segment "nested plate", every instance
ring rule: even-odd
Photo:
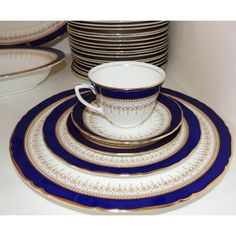
[[[88,46],[109,47],[143,47],[148,46],[152,44],[162,43],[168,39],[168,34],[166,33],[157,37],[151,38],[146,39],[148,40],[138,42],[132,41],[115,40],[111,41],[101,41],[80,37],[73,36],[69,34],[68,36],[69,36],[70,41],[74,43],[88,45]]]
[[[146,45],[141,46],[135,45],[130,45],[126,46],[126,45],[121,46],[103,45],[102,46],[97,44],[93,45],[94,44],[87,44],[86,41],[80,41],[82,40],[76,41],[76,40],[74,41],[72,37],[70,40],[71,47],[72,46],[77,47],[81,47],[92,50],[97,50],[116,51],[129,51],[142,50],[146,50],[151,48],[163,46],[161,45],[168,43],[168,39],[167,38],[163,38],[163,40],[159,40],[159,42],[156,42],[150,43]]]
[[[52,111],[50,115],[46,119],[43,128],[44,139],[46,144],[51,151],[56,154],[58,158],[71,165],[84,169],[100,173],[119,174],[141,174],[159,170],[174,164],[185,158],[192,150],[198,144],[201,134],[198,121],[194,114],[188,109],[182,105],[186,122],[183,128],[179,129],[167,137],[148,146],[127,150],[123,148],[117,149],[98,145],[85,138],[74,126],[70,116],[71,109],[77,99],[73,98],[62,103]],[[191,122],[191,128],[188,126]]]
[[[99,27],[101,28],[93,27],[87,27],[79,25],[80,26],[76,26],[69,24],[68,25],[68,30],[73,32],[78,33],[89,35],[100,36],[116,36],[114,35],[126,36],[130,35],[131,36],[148,34],[155,31],[156,32],[160,32],[168,27],[168,23],[165,23],[161,25],[153,25],[148,27],[144,27],[122,28],[109,28]]]
[[[68,165],[56,157],[54,153],[50,152],[44,142],[42,135],[42,130],[44,121],[56,105],[60,104],[60,100],[73,93],[70,91],[58,94],[46,100],[31,110],[23,117],[14,130],[10,143],[10,149],[13,162],[19,173],[27,183],[45,195],[69,204],[94,210],[119,211],[133,211],[153,209],[174,205],[192,198],[198,195],[216,183],[224,174],[229,162],[231,153],[231,140],[229,132],[223,121],[207,106],[192,98],[174,91],[163,89],[167,94],[175,96],[175,99],[180,99],[190,110],[194,112],[200,122],[201,138],[195,149],[182,161],[177,165],[171,166],[160,172],[153,172],[144,176],[115,176],[96,174],[92,172],[79,169]]]
[[[136,127],[127,129],[128,128],[121,128],[117,127],[112,124],[104,117],[96,113],[91,111],[85,107],[82,103],[78,102],[74,107],[71,114],[71,118],[74,124],[83,135],[90,140],[95,143],[116,148],[125,148],[130,149],[132,148],[145,146],[162,139],[175,132],[180,126],[182,122],[182,111],[178,104],[173,100],[161,94],[158,97],[157,104],[151,116],[142,124]],[[90,103],[94,103],[96,98],[92,93],[87,94],[83,97]]]
[[[68,24],[74,26],[80,26],[86,28],[90,28],[95,29],[93,28],[100,29],[119,29],[123,29],[143,28],[155,26],[168,24],[168,21],[134,21],[130,22],[124,21],[116,21],[112,22],[107,21],[105,22],[97,21],[91,22],[93,21],[88,22],[84,21],[68,21]]]
[[[145,49],[126,50],[115,50],[97,49],[93,49],[81,46],[77,46],[72,43],[71,44],[72,49],[77,53],[79,54],[80,52],[85,53],[87,53],[95,55],[108,55],[112,56],[116,55],[120,56],[135,55],[140,55],[148,53],[152,54],[152,53],[161,51],[164,49],[168,48],[168,42],[166,42],[159,46],[152,47]]]
[[[148,55],[148,54],[144,56],[136,57],[99,57],[99,58],[96,56],[97,57],[85,55],[80,53],[80,55],[73,53],[73,56],[77,58],[85,61],[94,63],[99,64],[100,64],[112,61],[128,60],[132,60],[146,62],[148,63],[149,61],[160,60],[168,55],[168,51],[167,49],[162,52],[163,53],[159,53],[152,55]]]
[[[68,25],[67,29],[71,34],[80,36],[89,37],[101,38],[106,39],[110,39],[115,37],[119,37],[123,39],[127,39],[146,37],[151,37],[152,35],[156,35],[161,33],[164,32],[168,31],[168,25],[163,26],[165,27],[160,26],[162,27],[153,28],[147,31],[142,31],[130,33],[128,32],[117,32],[111,33],[107,32],[102,33],[90,31],[83,31],[78,28],[75,28]]]
[[[0,47],[4,47],[16,45],[30,45],[32,46],[41,45],[49,42],[66,32],[66,22],[62,21],[0,21]]]
[[[142,27],[119,27],[114,28],[108,27],[90,27],[82,25],[77,25],[69,24],[68,28],[69,27],[72,30],[79,32],[90,33],[95,35],[96,34],[100,35],[103,34],[109,35],[122,34],[133,34],[147,32],[157,30],[159,30],[168,26],[168,24],[167,22],[160,25],[153,25]]]
[[[81,57],[85,57],[96,60],[118,60],[116,59],[123,60],[138,60],[161,56],[166,53],[167,53],[168,49],[168,45],[166,45],[166,46],[158,50],[155,50],[151,52],[140,53],[136,54],[102,54],[86,52],[72,48],[71,50],[74,55],[74,56]]]
[[[90,61],[86,61],[81,59],[77,59],[76,56],[73,55],[72,58],[73,56],[73,62],[78,69],[90,70],[93,67],[99,64],[100,63],[95,63]],[[145,62],[153,64],[158,65],[162,65],[162,64],[167,62],[168,55],[164,55],[164,56],[160,58],[155,60],[156,59],[152,60],[152,59],[149,61],[147,61]]]
[[[83,40],[89,42],[95,43],[110,44],[114,44],[121,43],[126,44],[131,43],[129,44],[137,43],[141,44],[140,43],[144,44],[148,41],[149,42],[155,40],[156,42],[160,39],[162,39],[168,35],[167,29],[166,29],[161,32],[154,32],[153,34],[147,35],[130,36],[126,37],[119,37],[121,36],[115,37],[116,36],[110,37],[96,37],[92,35],[79,34],[68,30],[69,36],[69,37],[74,39],[76,41]]]

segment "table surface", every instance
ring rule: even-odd
[[[92,212],[77,208],[74,208],[52,200],[38,193],[22,181],[16,171],[11,161],[9,150],[9,140],[12,132],[16,124],[25,113],[40,102],[53,95],[64,90],[70,89],[82,81],[72,73],[70,67],[71,61],[71,57],[67,55],[65,62],[53,69],[47,80],[35,88],[27,92],[12,96],[0,98],[0,106],[1,110],[0,123],[0,128],[1,132],[0,139],[1,152],[0,159],[0,214],[81,214],[86,213],[95,214]],[[236,202],[235,204],[236,194],[235,182],[236,164],[234,158],[226,175],[220,183],[215,187],[204,195],[192,200],[173,207],[162,209],[144,214],[228,214],[236,214]],[[165,86],[186,93],[177,82],[167,77],[166,79]]]

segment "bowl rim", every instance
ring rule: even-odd
[[[57,56],[55,58],[55,59],[45,64],[39,66],[24,70],[21,70],[14,72],[4,74],[0,74],[0,81],[6,78],[19,76],[21,75],[28,74],[49,68],[61,62],[65,59],[65,53],[57,49],[44,47],[26,46],[19,46],[17,47],[11,47],[0,49],[0,54],[4,51],[11,51],[13,52],[19,50],[32,51],[42,51],[52,53]]]

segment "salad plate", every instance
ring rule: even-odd
[[[22,178],[31,186],[47,196],[72,205],[93,210],[100,210],[112,212],[123,212],[156,209],[177,204],[195,197],[208,189],[216,183],[224,174],[229,164],[231,152],[231,139],[228,129],[216,113],[204,104],[186,95],[167,89],[161,90],[179,101],[185,107],[196,116],[200,126],[201,136],[197,146],[189,153],[187,157],[178,163],[178,165],[172,165],[159,172],[152,172],[145,175],[117,176],[111,176],[108,174],[101,174],[79,168],[75,168],[67,164],[56,156],[54,152],[50,151],[47,146],[43,137],[44,120],[53,113],[60,105],[63,99],[67,99],[74,92],[68,91],[56,95],[44,101],[35,107],[26,114],[17,125],[12,135],[10,143],[10,149],[13,162]]]
[[[66,22],[62,21],[0,21],[0,47],[3,47],[25,45],[38,46],[49,42],[61,36],[67,30],[66,26]]]
[[[162,139],[175,132],[180,126],[182,122],[182,111],[178,104],[174,100],[167,97],[161,94],[158,97],[157,103],[152,114],[149,119],[148,119],[140,125],[129,129],[118,127],[114,125],[110,122],[103,116],[86,108],[82,103],[78,102],[73,108],[71,114],[71,119],[74,124],[79,131],[83,135],[93,142],[103,145],[109,146],[116,148],[131,148],[144,146],[152,143]],[[95,103],[95,97],[92,93],[88,93],[84,98],[91,103]]]
[[[165,138],[148,146],[131,149],[119,148],[113,148],[103,145],[99,145],[92,142],[80,134],[70,119],[70,115],[71,109],[76,100],[74,97],[58,105],[50,114],[46,119],[43,125],[43,135],[44,141],[48,148],[53,153],[61,160],[68,164],[82,169],[100,173],[119,174],[143,174],[159,170],[177,163],[185,158],[198,144],[201,134],[199,123],[195,115],[182,104],[184,115],[186,121],[183,128],[179,129]],[[191,122],[191,127],[188,126]]]

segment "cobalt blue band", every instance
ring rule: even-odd
[[[142,89],[132,90],[128,90],[130,91],[118,89],[108,88],[92,83],[98,93],[103,95],[107,97],[119,99],[134,99],[143,98],[154,95],[155,94],[159,92],[162,84],[160,84],[154,87]]]
[[[206,114],[207,114],[214,124],[220,137],[220,148],[216,159],[207,172],[198,179],[184,187],[169,193],[157,196],[139,199],[133,199],[127,200],[99,198],[78,193],[65,188],[51,181],[45,177],[38,171],[34,167],[29,160],[24,148],[25,135],[28,127],[36,116],[47,107],[60,99],[70,95],[75,94],[73,90],[66,91],[53,96],[40,103],[28,112],[18,123],[12,135],[10,142],[10,150],[14,164],[18,170],[28,183],[47,194],[49,196],[58,198],[62,201],[70,202],[79,206],[90,207],[97,207],[105,209],[123,209],[127,210],[151,207],[157,208],[169,204],[175,204],[188,198],[197,193],[205,189],[225,171],[225,167],[228,165],[231,154],[231,139],[230,134],[223,120],[211,109],[204,104],[186,95],[167,89],[163,89],[162,92],[178,97],[192,104]]]
[[[175,117],[175,119],[171,119],[171,120],[169,127],[160,135],[163,136],[172,132],[179,126],[182,120],[182,111],[179,105],[172,99],[167,96],[165,96],[161,93],[159,95],[157,100],[162,104],[167,107],[171,115],[171,117]],[[87,107],[83,104],[79,102],[76,102],[78,103],[74,105],[72,110],[71,115],[75,123],[83,130],[91,134],[91,135],[99,137],[99,135],[97,135],[89,130],[84,123],[83,118],[83,113],[86,108]],[[92,103],[96,99],[95,95],[91,92],[83,95],[82,96],[87,102]]]
[[[174,164],[186,157],[194,148],[198,143],[201,135],[199,123],[197,118],[192,111],[182,104],[180,104],[182,109],[184,113],[184,116],[189,126],[189,135],[186,142],[182,148],[176,153],[171,156],[171,157],[157,163],[139,167],[125,168],[121,168],[102,166],[87,162],[72,154],[63,148],[57,138],[57,134],[55,132],[56,128],[56,124],[58,120],[65,111],[75,104],[77,99],[73,98],[64,102],[55,108],[45,121],[43,129],[44,139],[47,145],[53,152],[72,165],[85,169],[97,172],[103,172],[117,174],[131,174],[144,173],[157,170]],[[87,139],[83,137],[74,125],[69,115],[67,123],[68,129],[71,134],[78,142],[83,144],[91,148],[96,150],[100,150],[106,152],[128,152],[124,149],[114,149],[98,145],[93,143]],[[161,140],[150,145],[143,147],[129,150],[127,151],[131,153],[148,151],[154,149],[158,148],[164,145],[172,140],[178,133],[180,128],[172,134]],[[162,95],[164,101],[166,97]],[[168,97],[166,100],[168,103]]]

